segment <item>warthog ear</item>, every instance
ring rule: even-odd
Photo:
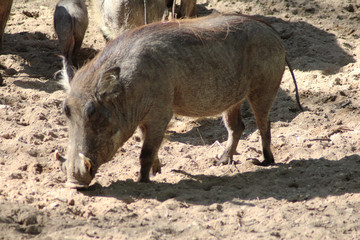
[[[103,73],[96,87],[96,92],[100,98],[110,98],[115,97],[119,94],[121,93],[121,84],[119,78],[120,74],[120,70],[119,66],[114,68],[110,69]]]

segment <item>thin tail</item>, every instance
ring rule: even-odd
[[[289,61],[288,60],[287,56],[286,55],[285,59],[291,73],[293,80],[295,88],[296,94],[296,101],[300,110],[303,111],[303,107],[301,105],[299,95],[296,79]]]

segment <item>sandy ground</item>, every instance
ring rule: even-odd
[[[141,147],[139,135],[135,134],[119,151],[112,161],[101,167],[91,187],[84,192],[63,188],[65,178],[53,156],[56,149],[64,154],[68,137],[66,122],[60,107],[65,95],[53,74],[61,68],[57,40],[53,30],[52,15],[56,1],[38,0],[15,0],[4,38],[3,50],[0,56],[0,71],[4,78],[4,84],[0,90],[0,239],[256,239],[360,239],[360,58],[360,1],[315,0],[307,1],[285,0],[198,0],[199,15],[207,15],[214,9],[223,12],[237,12],[254,15],[262,15],[281,33],[299,85],[301,100],[306,110],[299,112],[294,99],[294,88],[289,71],[285,72],[280,92],[271,112],[273,150],[277,164],[268,168],[251,165],[249,159],[262,159],[260,137],[252,113],[245,104],[242,112],[246,129],[237,149],[239,154],[234,157],[237,165],[213,166],[214,157],[221,152],[226,140],[226,131],[219,117],[199,120],[177,117],[172,122],[160,152],[160,159],[165,164],[161,173],[152,178],[153,183],[145,184],[135,182],[140,167],[138,158]],[[90,7],[90,26],[86,34],[81,55],[86,58],[103,48],[105,43],[97,27]]]

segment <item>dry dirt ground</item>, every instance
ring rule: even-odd
[[[214,157],[221,152],[226,140],[226,131],[220,118],[200,119],[174,118],[160,152],[160,159],[165,164],[161,174],[154,176],[150,184],[137,183],[141,142],[138,134],[132,137],[119,151],[113,160],[101,167],[91,187],[84,192],[63,188],[65,178],[53,156],[55,150],[65,153],[68,135],[66,122],[61,109],[61,103],[65,96],[53,74],[61,68],[58,48],[52,22],[52,15],[56,2],[45,0],[15,0],[5,33],[0,70],[4,78],[4,84],[0,89],[0,239],[232,239],[360,239],[360,36],[360,2],[353,0],[238,0],[198,0],[199,15],[207,15],[214,9],[223,12],[237,12],[254,15],[263,15],[281,34],[296,75],[305,112],[298,111],[294,98],[294,88],[289,71],[285,72],[280,92],[271,112],[273,149],[277,165],[269,167],[260,167],[249,164],[251,159],[262,159],[260,137],[250,109],[245,104],[242,114],[247,128],[237,148],[239,154],[235,156],[236,165],[213,166]],[[104,47],[105,43],[97,27],[90,7],[90,22],[81,53],[85,59]]]

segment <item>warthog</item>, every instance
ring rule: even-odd
[[[77,55],[81,47],[88,24],[88,15],[87,8],[85,4],[84,0],[60,0],[57,4],[54,13],[54,28],[59,40],[60,49],[62,54],[67,60],[71,64],[77,65]]]
[[[100,29],[105,39],[108,41],[113,39],[126,30],[157,21],[160,21],[164,16],[166,8],[165,0],[94,0],[94,6],[98,16],[97,17],[100,27]]]
[[[69,124],[69,142],[65,159],[56,152],[56,156],[62,163],[62,169],[67,175],[67,186],[75,188],[88,187],[100,165],[111,160],[115,153],[132,135],[138,126],[142,132],[144,140],[140,156],[141,167],[139,177],[139,182],[148,182],[151,168],[154,174],[160,172],[161,166],[158,157],[158,151],[168,124],[174,114],[196,117],[212,116],[223,113],[223,119],[228,131],[228,141],[219,163],[230,163],[241,135],[245,127],[241,119],[240,108],[245,98],[251,104],[262,139],[264,161],[258,164],[266,166],[275,163],[270,147],[271,138],[268,115],[278,91],[286,63],[286,55],[282,41],[276,32],[266,24],[250,17],[230,15],[219,15],[202,18],[150,24],[127,32],[112,41],[91,61],[76,72],[72,80],[64,73],[64,84],[67,94],[63,107]]]
[[[13,1],[14,0],[2,0],[0,6],[0,52],[2,48],[2,41],[3,35],[5,28],[10,12]]]

